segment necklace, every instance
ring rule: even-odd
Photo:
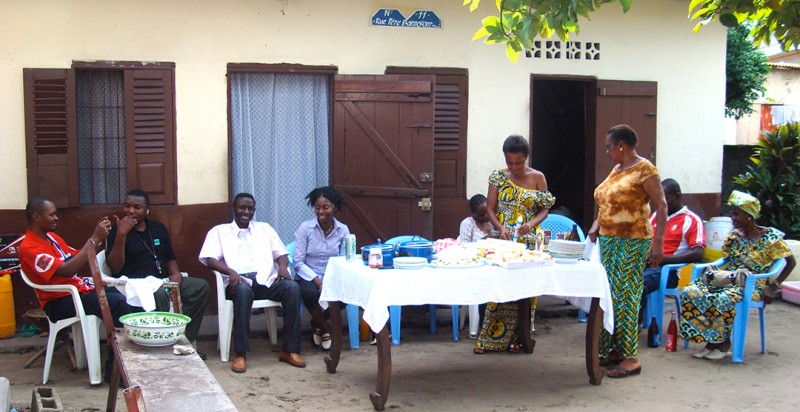
[[[327,229],[323,229],[323,232],[326,237],[331,233],[334,227],[333,223],[331,223],[330,227]]]
[[[162,270],[160,262],[155,251],[155,243],[153,239],[151,231],[148,226],[147,230],[152,246],[152,248],[145,242],[143,233],[136,231],[134,232],[138,235],[137,237],[147,250],[153,257],[155,262],[155,266],[159,276],[162,274]]]

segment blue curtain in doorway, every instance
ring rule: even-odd
[[[232,185],[234,193],[249,192],[255,196],[257,204],[256,220],[266,222],[274,227],[283,241],[287,244],[294,240],[294,233],[301,222],[313,217],[313,212],[307,205],[305,197],[311,189],[329,184],[329,96],[328,75],[298,74],[231,73]]]

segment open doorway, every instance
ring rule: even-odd
[[[591,226],[592,209],[591,197],[586,197],[594,188],[586,178],[593,171],[594,163],[587,165],[587,155],[594,147],[587,147],[587,136],[593,135],[593,130],[589,125],[593,124],[593,112],[588,109],[591,105],[587,104],[587,94],[594,79],[534,78],[532,82],[532,107],[531,126],[532,166],[545,174],[549,189],[556,197],[556,202],[551,212],[564,215],[572,219],[585,231]]]

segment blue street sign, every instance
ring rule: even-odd
[[[371,18],[372,26],[398,27],[433,28],[441,28],[441,20],[436,13],[430,10],[417,10],[408,19],[397,9],[380,9]]]

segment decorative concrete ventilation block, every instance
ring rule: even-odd
[[[46,387],[40,387],[33,390],[32,402],[31,407],[31,412],[63,412],[64,410],[59,396],[54,388]]]

